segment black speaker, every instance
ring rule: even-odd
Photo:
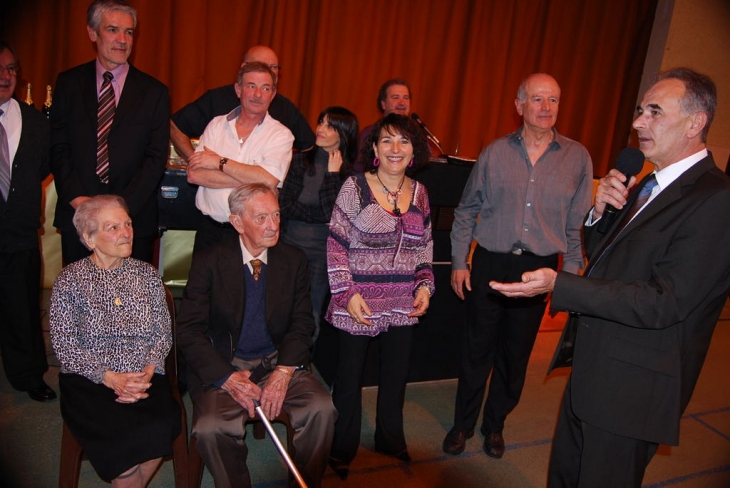
[[[472,166],[468,165],[463,166],[441,163],[429,163],[414,177],[425,185],[428,191],[431,210],[432,228],[434,247],[433,262],[448,263],[451,259],[450,233],[454,218],[454,212],[460,201],[464,188],[472,170]]]
[[[198,186],[188,183],[186,169],[179,169],[167,168],[163,177],[158,195],[158,226],[161,232],[168,230],[197,230],[203,214],[195,207],[195,198]]]

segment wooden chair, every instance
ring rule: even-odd
[[[201,484],[204,464],[196,446],[196,439],[191,436],[188,454],[188,465],[189,481],[188,486],[191,488],[199,488]],[[294,431],[287,413],[283,411],[272,422],[280,423],[285,425],[287,433],[287,451],[292,458],[294,458],[293,441]],[[259,418],[247,419],[246,425],[252,424],[254,438],[258,440],[264,439],[266,435],[266,430],[264,425]],[[289,474],[290,480],[294,478]]]
[[[170,290],[165,286],[166,300],[171,319],[173,343],[171,350],[166,359],[165,368],[167,377],[171,384],[173,396],[180,406],[181,416],[180,414],[181,432],[173,442],[173,451],[172,458],[175,475],[175,487],[180,488],[187,488],[188,484],[187,418],[185,409],[178,387],[177,365],[175,335],[175,308],[173,296]],[[77,488],[81,463],[84,457],[83,449],[74,437],[64,421],[62,434],[59,482],[59,488]]]

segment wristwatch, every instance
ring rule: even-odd
[[[224,171],[224,167],[228,161],[228,160],[229,159],[224,157],[220,159],[219,164],[219,169],[222,173]]]

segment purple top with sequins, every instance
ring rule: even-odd
[[[412,198],[406,211],[399,218],[379,205],[373,195],[363,173],[347,178],[339,192],[330,221],[330,236],[327,242],[327,265],[332,298],[325,317],[333,326],[356,335],[375,336],[393,326],[413,325],[419,320],[406,315],[414,310],[413,303],[416,290],[425,286],[432,295],[435,289],[432,265],[433,244],[429,202],[426,187],[412,179]],[[371,309],[370,326],[355,323],[345,309],[351,298],[359,292]]]

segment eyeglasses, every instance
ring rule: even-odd
[[[17,76],[19,69],[18,65],[12,65],[4,66],[0,65],[0,75],[4,74],[7,70],[8,75],[11,76]]]

